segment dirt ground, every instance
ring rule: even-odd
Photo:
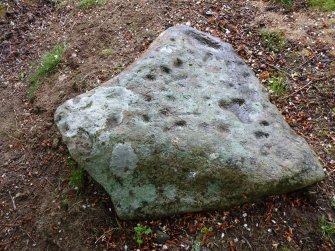
[[[173,0],[110,0],[89,10],[78,9],[77,1],[64,1],[65,5],[56,4],[51,0],[1,0],[6,7],[6,14],[0,16],[0,250],[214,250],[334,250],[335,230],[333,202],[335,194],[334,184],[335,152],[335,13],[325,13],[309,7],[303,1],[299,1],[290,9],[265,1]],[[179,23],[185,23],[219,37],[232,44],[235,49],[260,78],[264,85],[268,85],[266,74],[273,76],[279,73],[286,75],[288,82],[288,92],[281,98],[271,98],[292,128],[300,135],[304,137],[315,150],[324,166],[327,177],[316,185],[293,193],[265,198],[261,201],[225,211],[180,215],[158,220],[122,222],[116,218],[110,199],[100,186],[86,176],[84,187],[78,191],[68,184],[74,166],[53,122],[53,114],[58,105],[70,98],[100,85],[120,72],[137,58],[164,29]],[[66,48],[65,56],[56,71],[45,79],[33,100],[29,100],[27,95],[29,75],[33,72],[36,61],[56,44],[64,44]],[[289,39],[285,50],[274,54],[265,46],[258,32],[263,28],[280,31]],[[149,227],[153,232],[145,237],[142,245],[135,244],[134,227],[138,224]],[[333,227],[333,231],[321,232],[324,222]],[[112,50],[111,56],[101,52],[106,49]],[[168,235],[163,242],[160,237],[162,232]],[[203,227],[213,230],[201,234]]]

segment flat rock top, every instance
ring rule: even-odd
[[[276,107],[269,102],[266,92],[250,68],[236,55],[231,46],[209,35],[186,26],[175,26],[162,33],[153,43],[145,54],[117,77],[108,82],[103,86],[69,100],[57,109],[55,120],[72,155],[110,194],[119,215],[124,218],[136,218],[142,215],[159,216],[173,213],[222,208],[238,204],[248,200],[239,199],[247,194],[250,198],[297,189],[313,183],[323,178],[323,170],[315,155],[304,139],[298,137],[283,119]],[[223,201],[208,202],[206,198],[195,199],[200,195],[212,191],[215,196],[230,193]],[[167,212],[162,212],[156,207],[168,205],[172,205]],[[127,190],[136,190],[136,197],[123,192]],[[204,190],[196,186],[201,183],[205,186]],[[175,195],[182,191],[182,195]],[[193,190],[188,186],[194,186]]]

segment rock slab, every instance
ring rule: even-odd
[[[269,102],[267,92],[261,85],[250,68],[238,57],[230,45],[207,34],[186,26],[174,26],[162,33],[152,44],[145,54],[118,76],[99,87],[67,101],[58,108],[55,115],[55,121],[72,156],[91,176],[103,186],[111,197],[117,214],[122,219],[154,218],[175,214],[208,210],[225,209],[261,198],[263,196],[287,192],[305,187],[321,180],[324,176],[323,169],[316,156],[304,139],[294,133],[275,106]]]

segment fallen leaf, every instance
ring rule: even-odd
[[[270,76],[269,72],[265,71],[263,72],[260,74],[259,73],[259,78],[263,80],[266,80],[270,78]]]

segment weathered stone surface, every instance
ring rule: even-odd
[[[304,139],[296,135],[283,119],[276,107],[269,102],[266,92],[250,69],[234,52],[231,46],[211,36],[186,26],[177,26],[169,29],[160,35],[143,56],[117,77],[100,87],[69,100],[58,108],[55,115],[55,120],[72,156],[95,179],[104,187],[111,197],[119,218],[126,219],[166,216],[172,214],[217,209],[223,209],[254,200],[266,195],[282,193],[301,188],[321,180],[324,176],[323,170],[316,156]]]

